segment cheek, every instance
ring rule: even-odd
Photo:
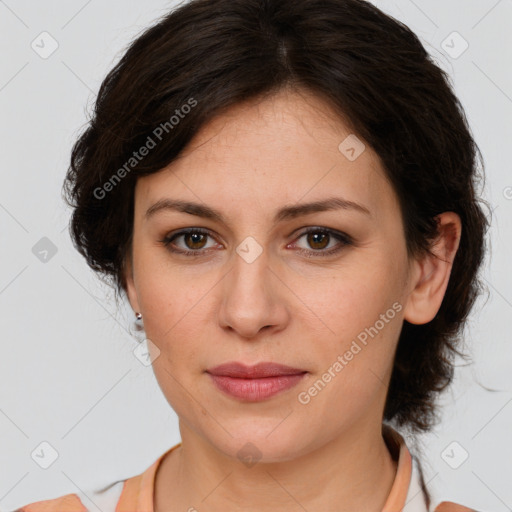
[[[400,304],[396,302],[392,303],[388,300],[370,301],[365,293],[346,295],[333,302],[337,307],[329,309],[326,319],[329,326],[336,334],[329,333],[315,348],[317,372],[300,388],[304,393],[301,398],[299,407],[314,413],[315,418],[329,418],[334,425],[341,425],[349,419],[354,420],[367,412],[376,399],[384,399],[393,364],[395,347],[401,329]]]
[[[349,275],[341,275],[341,272],[321,287],[307,283],[301,289],[301,295],[308,308],[316,314],[311,316],[316,318],[316,326],[322,325],[331,340],[348,340],[354,338],[359,334],[372,326],[385,314],[387,320],[396,316],[394,310],[386,314],[401,295],[396,284],[398,279],[386,277],[391,275],[389,271],[381,270],[373,272],[365,269],[361,271],[352,267]],[[383,331],[387,331],[388,321]],[[379,331],[383,327],[379,324]]]
[[[400,296],[398,288],[399,277],[384,271],[382,267],[372,272],[368,270],[361,272],[354,270],[349,277],[345,276],[333,279],[327,293],[321,294],[317,292],[310,294],[312,308],[322,322],[312,318],[309,328],[310,332],[321,324],[324,335],[315,348],[321,382],[320,387],[325,383],[332,390],[324,395],[326,407],[330,400],[340,400],[349,408],[358,407],[357,403],[367,401],[385,385],[392,367],[394,352],[402,325],[402,304],[397,300]],[[328,401],[326,395],[332,393]]]
[[[179,278],[173,279],[152,279],[147,280],[141,291],[147,306],[144,322],[146,336],[154,343],[158,356],[153,362],[153,369],[160,386],[173,406],[182,400],[183,386],[188,387],[198,371],[204,366],[203,362],[205,349],[204,343],[210,339],[205,332],[206,320],[212,316],[211,310],[207,310],[209,303],[205,294],[211,287],[204,288],[190,285],[190,280],[185,281]]]
[[[142,266],[139,274],[138,293],[139,303],[145,312],[144,323],[147,335],[151,332],[157,344],[163,343],[170,337],[174,337],[178,331],[188,332],[189,325],[196,325],[201,314],[202,302],[206,300],[205,294],[210,290],[214,283],[210,284],[206,277],[200,278],[164,265],[152,266],[147,264]]]

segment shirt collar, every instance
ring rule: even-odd
[[[420,500],[417,493],[421,490],[417,473],[413,469],[413,461],[403,436],[387,424],[383,424],[382,431],[384,439],[393,458],[397,463],[397,472],[391,489],[383,508],[381,512],[427,512],[426,506],[422,491]],[[153,501],[155,480],[157,469],[166,456],[182,444],[178,443],[164,453],[150,466],[141,474],[126,480],[115,512],[154,512]]]

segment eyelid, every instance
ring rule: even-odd
[[[341,252],[345,247],[354,245],[354,240],[347,234],[334,229],[320,226],[311,226],[306,228],[296,236],[292,243],[294,244],[305,235],[317,232],[327,234],[332,238],[338,239],[338,243],[335,247],[325,250],[304,249],[300,248],[296,250],[298,252],[312,258],[334,256]]]
[[[216,239],[212,234],[211,230],[204,228],[191,227],[177,230],[169,233],[165,235],[162,239],[158,240],[161,243],[166,247],[170,246],[172,241],[180,237],[189,234],[194,233],[205,235],[211,238]],[[193,253],[202,254],[206,252],[206,250],[188,250],[190,251],[182,250],[175,250],[168,249],[172,252],[184,254],[188,252]]]
[[[299,229],[300,232],[294,236],[294,240],[286,245],[294,244],[302,237],[312,232],[318,232],[327,234],[339,242],[335,247],[328,250],[319,250],[298,248],[295,252],[302,253],[308,253],[309,257],[324,256],[328,256],[336,254],[341,251],[344,247],[353,245],[354,241],[351,236],[343,232],[331,228],[320,226],[307,226],[309,227]],[[191,227],[187,228],[183,228],[165,235],[159,242],[163,244],[170,252],[186,256],[201,256],[210,252],[213,248],[204,249],[190,250],[178,249],[176,250],[168,248],[173,240],[182,236],[193,233],[205,235],[216,240],[217,237],[213,235],[211,230],[206,228]]]

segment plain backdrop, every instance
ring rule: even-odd
[[[117,309],[111,290],[101,284],[72,245],[67,228],[70,213],[61,198],[61,186],[68,165],[71,146],[83,125],[101,82],[134,37],[176,3],[162,0],[133,1],[63,0],[46,1],[0,0],[0,176],[0,322],[1,332],[0,383],[0,510],[9,511],[23,504],[110,483],[142,472],[162,453],[180,440],[177,418],[160,391],[151,369],[134,357],[133,314],[130,308]],[[483,196],[493,208],[489,250],[483,274],[488,291],[476,304],[466,331],[466,350],[472,354],[471,365],[457,364],[455,383],[442,398],[442,421],[433,432],[418,439],[425,454],[423,465],[431,494],[470,505],[481,511],[505,512],[512,509],[512,353],[508,321],[512,314],[512,178],[510,156],[512,137],[512,2],[508,0],[388,0],[372,2],[413,29],[439,64],[449,74],[485,160],[487,176]],[[31,456],[47,442],[55,449],[57,460],[45,470]],[[446,450],[469,455],[456,470],[447,463]]]

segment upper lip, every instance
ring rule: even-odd
[[[289,366],[271,362],[262,362],[252,366],[249,366],[239,362],[228,362],[206,370],[206,372],[213,375],[234,377],[235,378],[260,378],[287,375],[292,375],[305,373],[307,371]]]

